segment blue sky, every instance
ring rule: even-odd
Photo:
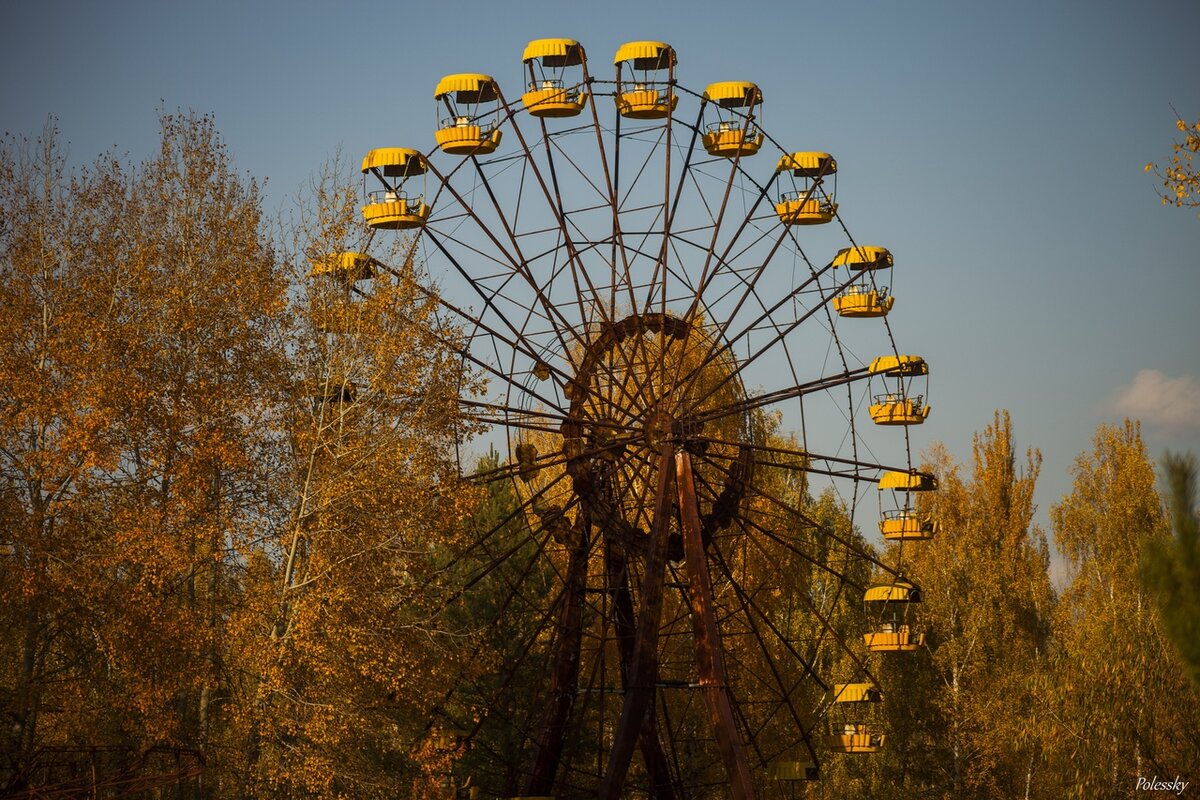
[[[352,161],[371,147],[411,143],[428,148],[436,119],[431,88],[445,72],[493,73],[502,84],[520,81],[520,54],[527,40],[550,35],[578,38],[602,65],[621,42],[637,39],[669,40],[678,50],[680,82],[697,90],[716,80],[753,79],[765,92],[764,124],[774,137],[838,157],[841,211],[860,240],[887,245],[896,256],[894,325],[902,350],[922,353],[932,366],[930,421],[914,435],[919,444],[941,439],[959,459],[969,458],[971,434],[990,422],[994,407],[1011,410],[1020,446],[1038,446],[1044,455],[1039,520],[1070,487],[1068,469],[1099,423],[1138,415],[1155,458],[1166,448],[1200,451],[1200,223],[1196,211],[1161,207],[1144,164],[1167,159],[1175,133],[1171,103],[1188,119],[1200,118],[1200,88],[1194,57],[1200,2],[1153,0],[1141,3],[1083,2],[595,3],[133,2],[101,3],[7,2],[0,7],[0,129],[34,136],[53,113],[78,165],[111,148],[141,160],[155,147],[158,108],[213,112],[240,170],[268,178],[268,207],[279,208],[339,148]]]

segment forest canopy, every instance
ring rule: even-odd
[[[464,587],[473,534],[497,530],[496,547],[525,556],[515,490],[503,483],[483,488],[460,480],[459,452],[473,432],[457,415],[458,397],[480,381],[459,354],[463,332],[439,317],[436,288],[399,237],[373,254],[369,281],[352,287],[327,268],[331,254],[353,253],[363,244],[356,194],[335,163],[318,176],[286,223],[265,216],[260,182],[238,171],[210,116],[163,114],[158,153],[138,164],[109,154],[74,170],[52,125],[34,142],[8,137],[0,153],[0,615],[0,786],[13,790],[76,780],[72,767],[50,768],[47,753],[117,775],[161,776],[188,797],[467,797],[479,762],[517,758],[525,747],[500,722],[507,715],[536,717],[519,692],[540,674],[514,670],[512,686],[496,686],[495,665],[523,657],[527,620],[502,614],[516,559]],[[1179,652],[1196,619],[1172,614],[1161,586],[1195,600],[1197,571],[1172,568],[1196,548],[1194,490],[1179,482],[1169,518],[1137,423],[1101,427],[1073,468],[1074,490],[1051,509],[1049,533],[1034,523],[1033,495],[1042,462],[1036,450],[1018,452],[1010,416],[998,411],[973,440],[969,464],[934,446],[925,465],[942,487],[919,508],[938,521],[939,534],[910,560],[908,577],[925,589],[923,649],[886,661],[879,673],[889,745],[878,756],[831,759],[823,783],[836,797],[1126,797],[1139,776],[1200,778],[1200,690]],[[471,749],[442,729],[448,686],[465,683],[504,700]],[[782,468],[773,491],[872,554],[886,555],[855,530],[834,497],[817,496]],[[762,607],[777,620],[793,596],[820,590],[821,570],[797,563]],[[862,592],[838,600],[839,637],[860,636]],[[1061,587],[1051,580],[1051,547],[1065,560],[1069,578]],[[555,571],[545,566],[533,576],[551,588]],[[504,467],[493,452],[478,471]]]

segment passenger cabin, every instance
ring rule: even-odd
[[[350,251],[328,254],[313,260],[308,277],[322,282],[310,292],[311,302],[310,307],[313,324],[322,333],[346,333],[354,328],[359,309],[353,301],[352,295],[357,284],[375,277],[380,263],[366,254]]]
[[[878,356],[867,369],[870,376],[881,376],[886,385],[889,378],[895,380],[895,385],[882,394],[875,395],[869,409],[870,417],[875,424],[889,426],[923,424],[931,409],[925,401],[925,395],[918,392],[914,384],[920,381],[926,391],[928,387],[928,366],[922,357],[905,355]]]
[[[888,294],[888,288],[869,288],[851,285],[847,287],[841,294],[834,298],[833,302],[836,313],[840,316],[848,318],[872,318],[886,316],[893,307],[895,298]]]
[[[518,475],[527,482],[534,480],[540,472],[542,468],[537,464],[538,450],[535,444],[529,443],[521,443],[516,446],[515,451],[516,460],[518,467]]]
[[[875,424],[887,426],[923,424],[930,411],[930,406],[925,404],[923,396],[906,396],[903,392],[899,393],[888,393],[875,395],[869,409],[869,415]]]
[[[444,76],[437,85],[434,96],[439,105],[439,113],[449,113],[440,119],[436,137],[437,144],[443,152],[456,155],[485,155],[495,152],[503,135],[499,128],[499,86],[490,75],[463,73]]]
[[[876,753],[884,746],[884,737],[869,720],[874,714],[872,707],[883,699],[877,687],[869,683],[835,684],[832,693],[831,731],[826,740],[829,751],[843,753]]]
[[[868,368],[869,375],[883,375],[889,377],[904,377],[923,376],[928,374],[928,365],[922,357],[913,355],[887,355],[874,358]]]
[[[677,62],[675,50],[667,43],[651,41],[636,41],[622,44],[614,56],[616,71],[616,90],[615,99],[619,114],[627,118],[643,120],[665,119],[677,107],[678,97],[672,90],[674,71]]]
[[[308,278],[328,278],[347,288],[358,282],[371,279],[376,275],[379,262],[365,253],[347,251],[323,255],[312,262]]]
[[[938,525],[929,514],[919,514],[911,508],[904,508],[885,511],[879,525],[883,537],[888,540],[902,541],[931,539],[938,532]]]
[[[836,160],[827,152],[795,152],[782,157],[776,167],[776,175],[788,174],[791,178],[792,189],[782,193],[775,207],[781,222],[786,225],[812,225],[829,223],[837,212],[836,189],[828,192],[823,181],[829,175],[836,176],[837,166]]]
[[[361,171],[363,175],[365,202],[362,212],[368,226],[374,229],[394,230],[420,228],[427,222],[430,210],[424,201],[425,191],[424,180],[427,170],[426,160],[420,152],[407,148],[378,148],[370,151],[363,159]],[[367,190],[368,175],[376,180],[378,188]]]
[[[711,83],[702,95],[707,107],[711,105],[715,109],[716,119],[708,123],[703,138],[703,146],[710,155],[728,158],[754,155],[759,151],[765,138],[755,122],[755,112],[762,104],[761,90],[753,83],[738,81]]]
[[[570,39],[538,39],[530,42],[525,49],[523,59],[528,74],[529,88],[522,96],[523,105],[532,116],[545,118],[559,118],[576,116],[582,111],[587,101],[585,55],[583,48],[577,41]]]
[[[931,474],[914,471],[909,472],[893,471],[885,472],[881,477],[877,488],[881,491],[889,489],[902,492],[933,491],[937,489],[936,477]]]
[[[864,641],[867,649],[872,652],[911,652],[917,650],[925,641],[925,634],[909,620],[911,605],[922,601],[920,589],[906,580],[898,579],[893,582],[876,584],[868,588],[864,595],[867,616],[875,621],[873,630],[864,634]]]
[[[847,268],[853,279],[853,273],[859,273],[860,277],[833,300],[835,311],[841,316],[849,318],[869,318],[886,316],[893,306],[895,298],[889,294],[888,287],[878,287],[874,275],[877,270],[890,268],[893,264],[892,254],[885,248],[872,246],[859,246],[840,250],[831,264],[835,270],[841,267]]]

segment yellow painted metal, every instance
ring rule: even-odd
[[[635,119],[663,119],[677,107],[678,97],[673,92],[648,88],[635,88],[634,90],[621,92],[616,95],[615,99],[619,113],[625,117]]]
[[[492,153],[498,148],[503,133],[498,129],[487,130],[479,125],[469,124],[453,124],[439,129],[434,133],[437,143],[443,152],[456,155],[484,155]]]
[[[871,375],[881,374],[891,377],[904,377],[928,375],[928,365],[922,357],[914,355],[887,355],[874,358],[867,371]]]
[[[911,652],[917,650],[924,643],[925,637],[924,633],[914,631],[907,625],[894,626],[890,623],[885,623],[885,627],[892,628],[863,634],[865,644],[867,649],[872,652]]]
[[[614,57],[614,64],[632,61],[633,69],[644,70],[654,70],[665,69],[677,63],[675,50],[666,42],[650,41],[635,41],[625,43],[619,47]]]
[[[856,683],[836,684],[831,691],[831,698],[833,703],[847,703],[878,702],[882,701],[882,695],[878,687],[871,683]]]
[[[427,164],[423,155],[415,149],[394,147],[396,148],[379,148],[371,150],[363,159],[361,171],[366,173],[373,169],[377,170],[387,177],[408,177],[423,174],[427,169]]]
[[[800,151],[782,156],[777,164],[775,173],[790,172],[797,177],[814,177],[833,174],[837,171],[837,162],[829,153],[813,151]]]
[[[355,281],[371,279],[376,273],[375,267],[380,263],[368,255],[358,252],[347,251],[321,256],[312,262],[309,277],[321,275],[331,275],[343,280]]]
[[[781,781],[805,781],[818,779],[817,766],[810,761],[774,761],[769,763],[767,767],[767,775],[770,780]]]
[[[783,200],[775,206],[777,214],[784,225],[812,225],[829,223],[836,213],[838,206],[826,198],[814,195],[805,199],[802,193],[798,196]]]
[[[434,98],[439,99],[449,94],[454,94],[455,102],[466,103],[483,103],[495,101],[498,97],[498,85],[490,75],[472,73],[462,73],[443,76],[435,88]]]
[[[375,229],[395,230],[420,228],[427,221],[430,211],[429,206],[421,200],[411,200],[401,197],[377,203],[369,203],[363,207],[362,212],[368,226]]]
[[[886,395],[876,399],[882,401],[869,405],[869,413],[872,420],[875,424],[888,426],[893,425],[915,425],[922,424],[929,414],[931,407],[923,402],[922,396],[904,397],[893,395]]]
[[[879,522],[879,528],[885,539],[894,540],[926,540],[931,538],[937,533],[939,526],[928,514],[918,514],[910,509],[903,509],[895,512],[891,512]]]
[[[881,297],[878,291],[874,290],[864,291],[860,287],[850,286],[842,294],[834,298],[833,302],[835,310],[840,316],[850,318],[869,318],[886,316],[892,308],[894,303],[894,296],[887,296]]]
[[[903,579],[898,579],[891,583],[872,584],[864,593],[864,602],[921,602],[920,590],[912,583]]]
[[[878,488],[882,490],[891,489],[898,491],[934,491],[938,488],[935,476],[915,471],[911,472],[890,471],[884,473],[880,480]]]
[[[522,95],[522,102],[530,114],[537,117],[559,118],[576,116],[584,109],[589,94],[577,87],[567,88],[553,85],[532,90]]]
[[[583,63],[585,55],[582,47],[578,41],[566,38],[548,38],[531,41],[525,48],[522,59],[524,63],[538,58],[546,67],[558,67],[575,66]]]
[[[729,81],[710,84],[703,93],[703,100],[714,102],[724,108],[741,108],[762,104],[762,93],[755,83],[741,81]]]
[[[883,734],[873,733],[870,726],[859,724],[849,724],[835,727],[842,732],[826,737],[826,743],[829,750],[833,752],[848,753],[874,753],[879,751],[883,746],[885,738]]]
[[[760,151],[765,136],[753,128],[748,134],[738,123],[721,123],[722,127],[705,133],[702,140],[706,150],[710,155],[731,158],[739,156],[751,156]]]
[[[832,267],[846,266],[857,270],[865,268],[871,270],[889,268],[895,263],[892,254],[885,247],[860,245],[855,247],[839,249],[832,262]]]

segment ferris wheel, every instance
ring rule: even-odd
[[[462,419],[508,456],[486,470],[464,462],[465,480],[510,484],[513,509],[471,538],[466,585],[503,573],[504,598],[494,604],[496,622],[523,618],[511,662],[447,688],[441,724],[471,753],[471,783],[487,797],[762,797],[795,794],[835,754],[876,752],[885,735],[873,722],[881,696],[871,660],[919,648],[924,638],[910,611],[921,591],[904,577],[903,550],[937,531],[911,498],[936,487],[932,477],[913,469],[909,430],[927,419],[927,363],[897,349],[888,317],[896,301],[884,281],[895,265],[888,249],[856,241],[843,218],[836,191],[838,163],[831,153],[782,145],[764,126],[765,96],[755,83],[731,79],[693,92],[677,80],[677,52],[665,42],[636,41],[618,47],[608,79],[596,77],[582,44],[570,39],[541,39],[524,49],[522,93],[509,97],[489,74],[450,74],[436,84],[435,147],[374,149],[363,159],[365,223],[374,231],[400,231],[437,285],[439,307],[465,334],[454,346],[488,388],[460,397]],[[353,283],[388,269],[365,254],[344,253],[328,261],[327,271]],[[855,530],[868,511],[891,546],[882,557]],[[840,609],[860,598],[864,629],[848,637]]]

